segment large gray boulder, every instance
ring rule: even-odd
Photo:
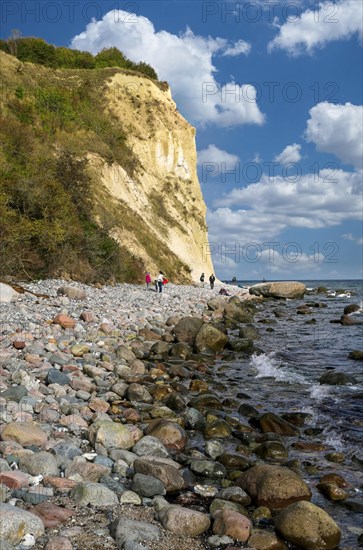
[[[249,292],[252,295],[259,296],[267,298],[281,298],[298,299],[303,298],[306,291],[306,287],[303,283],[294,281],[288,281],[284,282],[269,282],[261,283],[254,285],[250,287]]]
[[[177,342],[193,343],[198,332],[203,323],[202,319],[195,317],[184,317],[173,327],[173,332],[176,338]]]
[[[0,506],[0,515],[1,519],[0,524],[0,538],[10,544],[17,545],[21,542],[24,536],[31,533],[36,539],[44,534],[44,526],[42,520],[34,514],[17,507],[2,503]]]

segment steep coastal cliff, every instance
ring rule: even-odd
[[[0,206],[4,239],[1,252],[3,261],[2,274],[16,275],[65,276],[87,280],[139,280],[146,268],[153,273],[161,269],[175,282],[197,281],[201,272],[211,273],[213,268],[207,249],[208,240],[205,219],[206,210],[196,172],[195,131],[178,112],[167,84],[159,82],[139,73],[117,68],[91,69],[53,69],[20,61],[0,51],[0,68],[3,85],[2,102],[2,184]]]

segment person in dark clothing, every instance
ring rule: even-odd
[[[203,272],[200,277],[200,283],[201,281],[203,288],[204,286],[205,276]]]
[[[209,277],[210,287],[212,289],[214,288],[215,278],[214,274],[213,274]]]

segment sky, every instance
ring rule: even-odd
[[[363,0],[357,0],[243,0],[238,2],[192,1],[181,0],[124,2],[68,0],[30,1],[3,0],[1,8],[2,38],[8,38],[12,29],[19,29],[24,36],[38,36],[57,46],[66,46],[95,53],[115,45],[134,62],[145,61],[155,68],[160,80],[168,81],[179,110],[196,129],[199,180],[208,211],[209,244],[205,243],[205,254],[211,254],[217,276],[222,279],[257,280],[264,279],[334,279],[363,278],[362,192],[363,124],[362,92],[363,88]]]

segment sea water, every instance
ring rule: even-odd
[[[327,447],[327,451],[303,453],[290,448],[289,459],[298,458],[303,466],[317,466],[317,475],[304,474],[304,478],[313,491],[312,502],[326,509],[342,528],[342,547],[356,548],[357,533],[363,526],[362,514],[352,513],[343,504],[330,502],[317,491],[315,486],[324,473],[336,472],[350,483],[349,493],[363,499],[363,477],[362,473],[363,455],[362,437],[363,433],[363,373],[362,362],[349,359],[348,355],[351,350],[363,350],[363,325],[342,326],[329,321],[341,318],[345,305],[356,304],[361,307],[350,317],[363,322],[362,293],[362,282],[355,280],[303,281],[310,292],[303,300],[269,300],[262,302],[254,319],[254,325],[259,329],[260,337],[254,344],[261,350],[250,357],[231,362],[222,368],[226,383],[223,388],[223,396],[234,397],[241,391],[250,395],[250,402],[262,412],[272,412],[279,414],[290,412],[303,412],[309,415],[302,431],[309,426],[323,430],[318,437],[301,436],[303,440],[323,443]],[[355,383],[342,386],[320,385],[319,378],[332,369],[353,376]],[[325,459],[326,452],[341,451],[346,457],[343,464],[331,463]],[[323,307],[313,307],[308,315],[297,314],[297,306],[307,302],[318,303]],[[238,286],[247,287],[259,281],[239,281]],[[317,287],[327,287],[327,292],[316,293]],[[275,317],[275,308],[280,308],[281,317]]]

